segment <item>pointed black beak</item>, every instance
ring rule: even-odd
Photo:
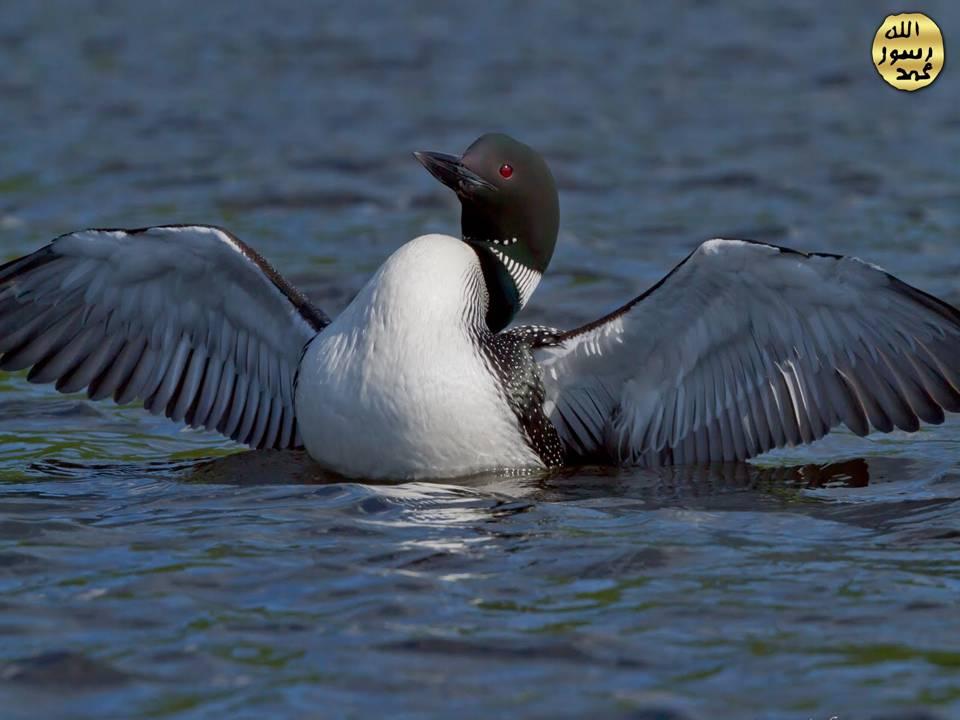
[[[488,182],[475,173],[464,166],[459,157],[447,154],[432,152],[413,152],[415,158],[438,180],[455,191],[459,195],[467,194],[478,189],[497,190],[496,186]]]

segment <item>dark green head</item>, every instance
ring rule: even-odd
[[[480,137],[460,157],[432,152],[414,153],[418,160],[438,179],[456,192],[462,206],[461,225],[463,239],[478,251],[491,298],[486,322],[494,332],[502,329],[529,299],[550,261],[555,247],[559,225],[559,201],[554,179],[545,161],[535,150],[503,134],[491,133]]]

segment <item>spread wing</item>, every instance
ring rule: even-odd
[[[120,404],[142,399],[147,410],[196,427],[214,429],[235,440],[256,447],[282,448],[300,445],[294,412],[293,382],[302,349],[329,321],[255,252],[223,229],[207,226],[163,226],[131,230],[86,230],[61,236],[34,253],[0,266],[0,370],[31,369],[27,379],[33,382],[55,382],[58,391],[75,392],[85,388],[92,399],[111,397]]]
[[[814,441],[842,423],[861,436],[871,431],[916,430],[920,420],[941,424],[945,410],[960,412],[960,311],[858,259],[829,255],[810,255],[769,245],[735,240],[711,240],[702,245],[651,290],[608,316],[579,329],[557,335],[535,350],[546,391],[545,410],[573,455],[609,457],[621,462],[645,464],[692,463],[742,460],[776,447]]]

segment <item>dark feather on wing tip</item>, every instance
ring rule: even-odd
[[[953,324],[960,333],[960,310],[950,304],[911,285],[888,273],[885,274],[891,285],[896,291],[909,297],[916,302]],[[960,356],[957,361],[960,363]]]
[[[56,258],[56,254],[51,245],[47,245],[28,255],[17,258],[0,265],[0,285],[4,284],[36,269]]]

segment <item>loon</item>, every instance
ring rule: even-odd
[[[743,461],[773,448],[812,442],[842,424],[858,435],[944,422],[944,411],[960,412],[960,311],[859,259],[740,240],[715,239],[704,242],[651,289],[594,322],[572,330],[508,325],[528,303],[553,255],[559,227],[559,196],[551,171],[537,151],[503,134],[485,134],[459,156],[424,151],[414,155],[437,179],[456,193],[461,205],[461,237],[430,233],[407,242],[390,256],[339,316],[331,321],[252,249],[226,230],[206,225],[172,225],[130,229],[90,229],[62,235],[36,252],[0,265],[0,370],[30,369],[27,380],[123,404],[139,400],[147,410],[256,448],[302,448],[323,467],[349,477],[401,479],[456,476],[498,469],[524,472],[575,464],[660,465]]]

